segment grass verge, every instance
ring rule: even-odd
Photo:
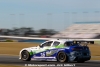
[[[10,65],[6,64],[8,65],[0,64],[0,67],[26,67],[24,66],[20,66],[14,65]]]
[[[0,54],[8,54],[15,55],[19,55],[19,51],[23,48],[31,47],[39,45],[35,43],[34,44],[32,43],[24,43],[12,42],[0,42]]]
[[[100,45],[92,44],[94,45],[88,45],[90,49],[92,57],[93,56],[100,56]]]
[[[91,60],[100,60],[100,57],[92,57]]]

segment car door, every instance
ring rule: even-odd
[[[55,57],[55,55],[58,49],[54,48],[60,44],[60,42],[54,41],[51,46],[47,51],[46,49],[46,57],[54,59]]]
[[[46,52],[49,51],[49,47],[50,48],[52,43],[54,42],[52,41],[47,41],[49,42],[42,43],[39,50],[38,51],[40,52],[35,55],[36,57],[34,58],[46,58]]]

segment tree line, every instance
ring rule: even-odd
[[[12,35],[19,36],[23,36],[36,35],[53,35],[57,33],[58,32],[53,29],[46,29],[34,30],[33,28],[29,27],[20,27],[22,28],[18,28],[8,29],[1,29],[0,32],[1,35]]]

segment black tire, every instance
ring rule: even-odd
[[[25,51],[22,51],[21,55],[21,59],[24,61],[30,61],[31,60],[29,52],[27,50],[23,50]]]
[[[58,53],[57,56],[57,61],[62,62],[68,62],[68,57],[65,52],[62,51]]]

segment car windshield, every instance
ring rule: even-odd
[[[69,42],[65,42],[65,44],[63,45],[68,46],[80,46],[80,44],[79,43]]]

